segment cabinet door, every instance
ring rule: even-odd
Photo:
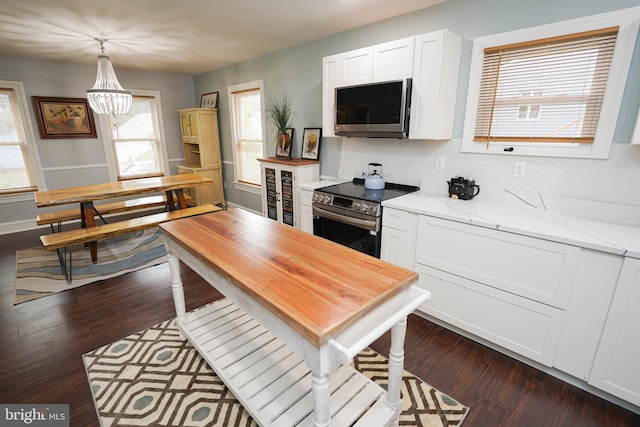
[[[277,185],[277,170],[273,168],[267,167],[264,170],[264,179],[266,199],[265,210],[264,214],[269,218],[278,221],[278,207],[279,201]]]
[[[181,112],[180,115],[180,120],[181,132],[183,137],[187,137],[190,136],[189,114],[185,112]]]
[[[640,350],[640,259],[625,258],[622,269],[596,356],[589,380],[590,384],[636,405],[640,405]]]
[[[373,47],[366,47],[341,54],[340,75],[338,86],[345,86],[369,83],[372,81],[373,71]]]
[[[281,202],[281,222],[286,225],[295,226],[295,201],[294,176],[292,171],[282,169],[279,174]]]
[[[340,75],[340,55],[335,55],[323,58],[323,107],[322,112],[323,136],[327,137],[331,137],[335,136],[334,122],[335,100],[335,88],[337,85]]]
[[[418,309],[423,312],[445,322],[547,366],[551,366],[562,323],[563,313],[559,309],[524,298],[441,270],[416,263],[413,270],[420,274],[418,286],[431,292],[432,298]]]
[[[409,139],[451,139],[453,132],[453,123],[454,119],[462,41],[460,37],[446,30],[435,32],[415,37],[415,48],[410,128]]]
[[[380,44],[373,47],[373,82],[378,82],[401,79],[406,79],[412,77],[413,69],[414,47],[414,38],[412,37],[387,43]]]
[[[305,189],[300,189],[299,194],[300,201],[299,205],[300,205],[299,227],[301,230],[311,234],[313,234],[313,216],[312,205],[313,191]]]
[[[199,116],[197,112],[191,112],[188,114],[189,120],[188,119],[189,125],[190,136],[198,136],[199,134]]]
[[[577,247],[466,224],[421,215],[419,226],[416,255],[416,262],[498,289],[561,309],[565,309],[569,297],[573,275],[575,271],[580,251]]]
[[[300,218],[300,228],[301,230],[310,234],[313,234],[314,230],[313,229],[313,213],[312,206],[306,205],[301,205],[300,212],[301,213]]]
[[[406,248],[408,244],[408,232],[395,229],[383,226],[382,231],[381,253],[380,258],[395,265],[407,268],[413,268],[412,261],[406,259]]]

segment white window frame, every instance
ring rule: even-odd
[[[33,180],[39,190],[46,190],[46,187],[40,159],[36,144],[36,138],[33,127],[23,84],[18,81],[7,81],[1,80],[0,86],[15,90],[16,99],[20,116],[22,123],[27,153],[29,158],[24,160],[30,165]],[[29,191],[10,194],[5,194],[1,196],[1,203],[8,203],[19,202],[27,200],[33,200],[32,192]]]
[[[254,81],[228,86],[228,94],[230,118],[231,136],[232,134],[234,173],[234,184],[236,189],[242,191],[260,195],[262,192],[262,185],[253,185],[239,181],[238,179],[236,147],[236,133],[234,123],[234,104],[233,93],[253,89],[259,89],[261,94],[261,111],[265,112],[265,101],[264,80],[256,80]],[[266,157],[267,150],[266,137],[266,129],[264,117],[264,114],[261,114],[262,126],[262,138],[263,142],[262,147],[263,153],[263,157]]]
[[[164,129],[164,123],[163,119],[164,115],[162,109],[162,103],[160,95],[160,91],[144,90],[135,90],[129,89],[134,96],[153,97],[155,100],[157,116],[157,124],[160,141],[162,159],[165,176],[171,174],[169,166],[167,144]],[[98,115],[100,124],[102,140],[104,147],[108,173],[110,181],[114,182],[118,180],[116,160],[111,133],[110,122],[108,115]]]
[[[608,158],[613,138],[638,31],[640,20],[640,6],[627,9],[530,28],[482,37],[474,39],[471,64],[461,152],[507,155],[604,159]],[[487,147],[486,142],[473,142],[475,130],[477,109],[485,48],[559,36],[604,28],[619,26],[619,30],[605,95],[594,142],[590,144],[524,143],[493,142]],[[513,147],[514,151],[504,151],[508,147]]]

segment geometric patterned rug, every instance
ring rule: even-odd
[[[180,339],[173,319],[82,355],[99,419],[102,426],[195,426],[245,427],[257,425],[250,416],[190,343]],[[459,426],[468,412],[468,408],[409,373],[404,371],[402,385],[403,411],[400,417],[400,426],[418,426],[422,427]],[[366,349],[354,358],[354,367],[385,389],[387,382],[387,359],[371,349]]]

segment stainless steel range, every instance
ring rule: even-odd
[[[382,211],[382,201],[413,192],[418,191],[420,187],[390,183],[386,183],[384,189],[374,190],[366,189],[364,185],[364,179],[354,178],[353,181],[320,188],[314,191],[312,204],[314,220],[314,234],[376,257],[380,258]]]

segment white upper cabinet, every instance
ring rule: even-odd
[[[447,30],[439,31],[415,37],[415,51],[413,67],[413,83],[409,139],[430,139],[435,140],[452,139],[453,129],[462,43],[462,38]]]
[[[373,64],[372,82],[380,82],[411,78],[413,73],[414,51],[414,38],[412,37],[377,45],[373,47]]]
[[[347,52],[340,55],[340,75],[337,87],[371,83],[373,76],[373,47],[368,47]]]
[[[409,139],[450,139],[452,135],[462,41],[460,37],[447,30],[441,30],[436,32],[397,40],[330,56],[323,58],[323,136],[334,136],[335,88],[363,84],[413,78],[413,85]]]
[[[328,137],[334,137],[335,135],[334,123],[335,95],[335,88],[337,86],[340,75],[340,61],[341,55],[339,54],[323,58],[323,75],[322,118],[323,136]]]

